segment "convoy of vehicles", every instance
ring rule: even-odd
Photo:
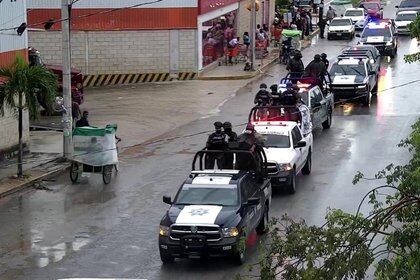
[[[290,73],[277,85],[278,93],[284,93],[291,84],[298,87],[300,102],[294,106],[276,105],[259,105],[251,109],[247,123],[253,124],[256,132],[263,136],[265,142],[263,151],[230,149],[221,151],[201,150],[194,157],[191,173],[181,186],[174,199],[165,195],[162,200],[170,206],[160,223],[159,236],[159,247],[162,263],[172,262],[177,258],[232,257],[239,264],[244,263],[246,258],[246,242],[241,242],[249,237],[253,230],[262,235],[266,230],[271,199],[272,186],[285,186],[289,194],[296,192],[296,176],[301,173],[307,175],[311,173],[312,165],[313,141],[312,128],[322,126],[325,130],[331,127],[335,99],[358,100],[365,105],[369,105],[371,97],[378,85],[381,55],[389,55],[392,59],[397,52],[398,45],[396,35],[397,28],[401,33],[408,32],[407,26],[418,13],[414,11],[399,12],[395,21],[383,20],[381,2],[377,0],[365,0],[360,4],[360,8],[347,9],[343,17],[333,19],[329,24],[328,38],[337,37],[353,38],[356,29],[363,29],[358,45],[344,49],[331,66],[329,72],[323,80],[307,78],[292,78]],[[208,155],[213,153],[224,154],[235,154],[234,169],[205,169],[203,163]],[[238,161],[244,159],[243,155],[247,155],[252,169],[239,168]],[[378,19],[369,23],[369,17]]]
[[[355,26],[350,18],[335,18],[330,21],[327,34],[327,39],[330,40],[334,38],[345,38],[350,39],[354,38],[355,34]]]

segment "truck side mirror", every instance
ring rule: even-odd
[[[294,145],[294,148],[301,148],[306,146],[306,141],[302,141],[302,140],[298,142]]]
[[[173,203],[170,196],[163,196],[163,202],[167,204],[172,205]]]
[[[247,206],[251,206],[258,205],[260,201],[261,200],[257,197],[252,197],[248,199],[246,203]]]

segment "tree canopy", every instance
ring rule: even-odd
[[[360,203],[357,212],[353,214],[347,213],[339,209],[329,209],[322,226],[308,225],[304,220],[296,221],[285,215],[279,219],[275,219],[271,222],[270,233],[267,239],[261,242],[259,262],[250,266],[249,276],[239,276],[239,278],[257,277],[264,280],[279,279],[362,279],[366,277],[368,269],[374,267],[375,279],[401,279],[410,280],[420,279],[420,253],[419,249],[420,231],[420,119],[413,126],[413,131],[407,139],[401,142],[399,146],[408,148],[413,156],[407,165],[398,165],[390,164],[376,174],[374,178],[367,178],[359,171],[354,178],[353,184],[357,184],[361,180],[378,180],[385,183],[368,192]],[[363,215],[360,210],[365,202],[372,208],[367,215]]]

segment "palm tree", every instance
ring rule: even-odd
[[[52,108],[57,89],[57,78],[55,74],[43,66],[30,66],[23,58],[18,56],[13,63],[13,64],[7,67],[0,68],[0,77],[4,77],[6,80],[4,84],[0,85],[0,115],[3,116],[6,108],[10,110],[16,115],[18,115],[19,144],[18,167],[18,177],[22,177],[23,171],[22,167],[23,161],[23,145],[22,141],[23,127],[23,111],[28,110],[31,119],[36,119],[39,115],[39,107],[38,100],[41,99]]]

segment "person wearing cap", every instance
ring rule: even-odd
[[[207,150],[224,150],[227,148],[226,135],[222,130],[223,124],[219,121],[214,122],[215,132],[209,135],[206,145]],[[214,168],[215,160],[217,160],[217,164],[219,168],[223,168],[223,153],[210,153],[205,155],[205,168],[208,169],[212,169]]]
[[[231,146],[235,146],[235,143],[237,143],[238,137],[236,133],[232,130],[232,124],[229,122],[224,122],[223,125],[223,131],[227,137],[228,139],[228,147],[231,148]],[[233,169],[234,163],[233,165],[234,157],[232,153],[226,153],[224,156],[223,169]]]
[[[267,90],[267,85],[264,83],[263,82],[260,86],[260,88],[256,95],[254,99],[254,104],[265,106],[270,104],[272,100],[272,95]]]

